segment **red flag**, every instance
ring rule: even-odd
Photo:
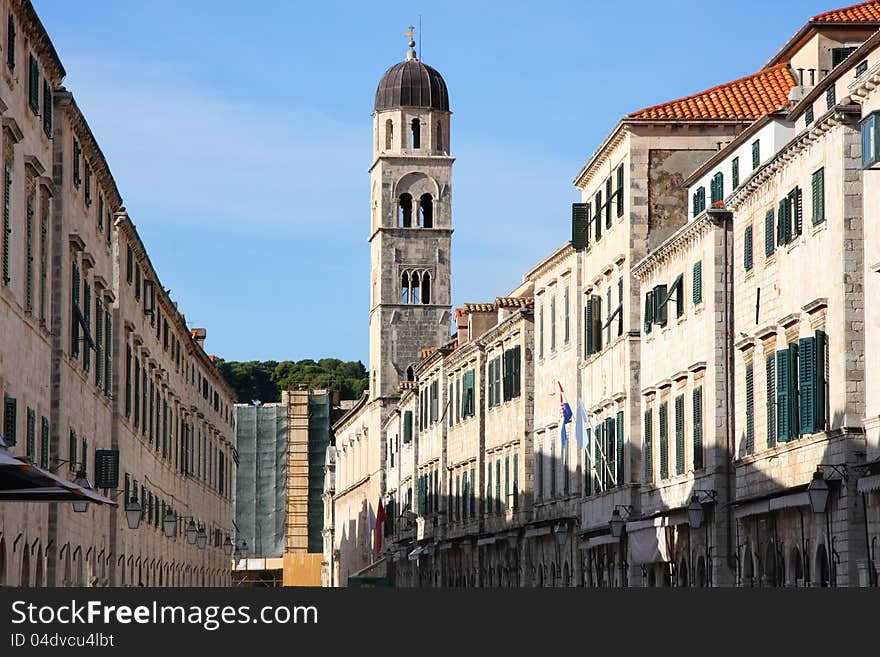
[[[374,549],[377,554],[381,552],[383,539],[384,523],[387,519],[387,515],[384,509],[381,496],[378,503],[378,508],[376,518],[374,541]]]

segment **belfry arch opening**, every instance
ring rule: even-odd
[[[411,124],[411,143],[413,149],[420,149],[420,123],[418,118],[413,118]]]
[[[409,276],[407,272],[403,272],[401,279],[401,304],[409,304]]]
[[[413,197],[408,193],[404,193],[399,196],[398,213],[398,227],[404,228],[408,228],[412,227],[412,215]]]
[[[433,200],[431,194],[426,193],[421,195],[419,202],[419,226],[423,228],[433,228]]]
[[[422,275],[421,298],[421,303],[426,304],[431,303],[430,299],[431,293],[431,281],[430,274],[426,272]]]

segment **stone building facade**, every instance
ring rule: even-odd
[[[421,361],[393,372],[399,396],[356,461],[369,461],[347,480],[356,488],[366,481],[389,514],[381,528],[364,515],[356,573],[337,563],[339,573],[384,577],[397,586],[876,586],[880,527],[880,394],[871,354],[880,353],[880,315],[864,300],[880,290],[873,176],[880,163],[880,109],[874,93],[880,74],[880,2],[874,0],[813,16],[759,71],[711,89],[628,114],[613,129],[574,179],[581,200],[572,207],[572,239],[527,272],[519,289],[491,304],[466,304],[454,312],[454,335],[423,336]],[[498,404],[499,350],[520,326],[522,399]],[[343,440],[327,459],[339,477],[340,455],[359,445],[342,423]],[[508,456],[514,455],[517,507],[509,509]],[[346,510],[346,496],[325,497],[331,516]],[[529,304],[506,318],[501,312],[508,297]]]
[[[82,474],[116,501],[117,507],[89,505],[83,514],[64,503],[2,503],[0,510],[0,584],[48,586],[215,585],[229,583],[230,559],[224,555],[223,543],[232,533],[231,491],[234,465],[232,394],[204,349],[205,329],[191,329],[161,283],[123,202],[106,160],[72,93],[61,85],[65,71],[29,0],[4,0],[0,12],[6,19],[0,102],[2,112],[4,168],[3,288],[0,292],[4,328],[0,352],[0,392],[4,401],[2,433],[9,451],[70,480]],[[139,529],[129,530],[124,506],[135,497],[143,510]],[[205,539],[190,545],[184,533],[190,520]],[[162,531],[166,512],[179,520],[170,539]]]

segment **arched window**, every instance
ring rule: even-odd
[[[410,304],[419,304],[421,296],[420,293],[420,285],[419,274],[413,271],[411,279]]]
[[[393,122],[391,119],[387,119],[385,126],[385,149],[390,151],[393,147]]]
[[[435,150],[440,152],[444,151],[443,132],[443,127],[442,122],[438,121],[436,124],[435,135]]]
[[[754,587],[754,564],[751,550],[747,545],[745,552],[743,563],[742,585],[746,587]]]
[[[34,587],[40,587],[44,586],[43,579],[44,572],[43,561],[43,553],[42,548],[38,548],[37,552],[35,568]]]
[[[704,557],[700,556],[697,562],[696,578],[695,583],[697,587],[703,587],[708,585],[706,570],[706,563]]]
[[[415,382],[414,369],[412,365],[408,366],[406,371],[407,381],[409,382]]]
[[[818,579],[819,586],[824,587],[829,587],[831,583],[830,571],[828,557],[826,549],[824,545],[820,545],[817,551],[815,563],[815,573]]]
[[[688,565],[687,561],[683,558],[680,563],[678,571],[678,587],[685,587],[689,586],[689,578]]]
[[[431,285],[430,274],[426,272],[422,274],[422,284],[421,288],[422,304],[431,304]]]
[[[125,555],[122,555],[122,566],[120,570],[120,586],[125,587],[126,585],[126,576],[125,559]]]
[[[399,199],[398,226],[402,228],[408,228],[412,227],[412,213],[413,197],[408,193],[402,193]]]
[[[433,228],[433,203],[432,196],[427,193],[422,195],[419,200],[419,226],[423,228]]]
[[[411,124],[411,143],[413,149],[420,149],[420,123],[418,118],[413,118]]]
[[[409,276],[407,272],[403,272],[401,280],[401,304],[409,304]]]
[[[570,572],[568,563],[566,562],[563,567],[562,586],[566,587],[570,586]]]
[[[801,555],[799,549],[795,547],[791,552],[790,563],[791,572],[790,573],[790,584],[794,586],[803,586],[803,567]]]

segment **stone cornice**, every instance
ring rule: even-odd
[[[567,258],[577,253],[570,242],[566,242],[555,251],[524,275],[524,280],[535,282],[540,277],[548,273],[555,267]]]
[[[20,25],[32,48],[37,54],[39,59],[48,73],[53,84],[58,84],[66,76],[66,72],[51,40],[45,28],[41,22],[30,0],[22,0],[19,4],[20,9],[19,18]]]
[[[812,127],[795,136],[770,159],[760,167],[736,190],[728,198],[729,207],[735,210],[764,184],[769,181],[791,161],[798,156],[812,144],[823,138],[825,134],[841,124],[851,123],[859,118],[861,111],[857,104],[850,102],[837,105],[816,120]]]
[[[707,212],[703,212],[698,217],[681,228],[635,266],[632,270],[632,276],[642,281],[650,273],[678,255],[691,249],[693,245],[709,231],[712,225]]]

